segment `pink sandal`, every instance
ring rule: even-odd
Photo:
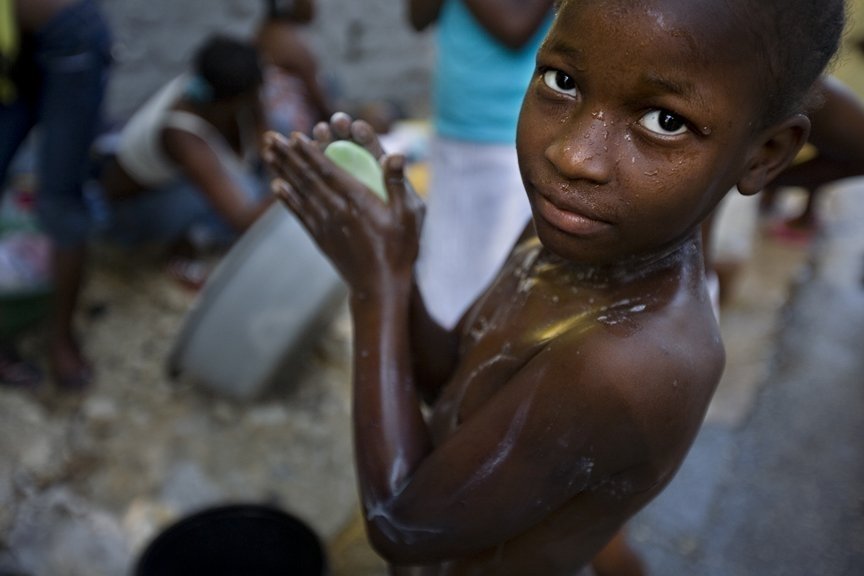
[[[768,235],[782,242],[799,247],[808,245],[816,234],[819,228],[815,227],[804,227],[792,226],[786,221],[781,221],[770,226],[767,230]]]

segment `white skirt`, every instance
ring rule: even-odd
[[[515,145],[483,144],[433,137],[430,143],[430,175],[426,217],[421,236],[421,248],[416,270],[418,283],[430,314],[442,325],[449,328],[456,324],[464,312],[492,281],[530,218],[530,208],[519,172]]]

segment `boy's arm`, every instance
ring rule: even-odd
[[[457,325],[453,330],[447,330],[435,321],[428,312],[418,286],[414,283],[411,290],[410,325],[410,334],[413,362],[417,387],[425,402],[430,403],[434,400],[452,373],[455,365],[461,326]],[[314,129],[314,136],[319,145],[325,146],[334,140],[343,139],[352,140],[365,148],[377,158],[384,156],[384,151],[375,132],[367,122],[360,120],[352,122],[349,116],[341,112],[333,115],[330,122],[320,122]],[[407,195],[415,210],[421,217],[425,209],[420,198],[413,192]]]
[[[444,328],[433,319],[427,310],[420,289],[415,283],[412,289],[411,310],[411,332],[414,370],[417,386],[425,402],[431,405],[437,398],[454,371],[458,357],[459,334],[461,334],[461,323],[451,330]]]
[[[519,49],[533,37],[548,16],[553,4],[553,0],[464,0],[465,4],[475,17],[488,32],[506,46],[515,49]]]
[[[408,4],[409,18],[411,24],[416,31],[421,31],[425,29],[437,20],[444,0],[409,0]]]
[[[389,201],[384,203],[363,185],[329,161],[318,146],[301,135],[295,134],[290,141],[275,135],[270,138],[269,159],[274,170],[283,180],[276,182],[276,190],[336,268],[349,288],[354,344],[353,414],[356,462],[361,497],[369,525],[378,526],[390,503],[396,499],[416,467],[429,454],[432,445],[413,378],[410,330],[414,264],[418,248],[419,219],[408,199],[401,157],[389,157],[383,166]]]
[[[386,500],[371,500],[364,494],[368,535],[380,555],[397,564],[425,564],[481,554],[505,542],[515,545],[514,538],[571,505],[566,529],[574,547],[590,545],[592,532],[609,519],[597,509],[637,506],[675,469],[673,464],[651,465],[657,451],[656,429],[646,426],[642,402],[628,398],[629,380],[654,389],[657,380],[677,376],[664,370],[657,378],[641,374],[645,366],[627,367],[630,377],[621,373],[621,362],[591,362],[595,352],[582,346],[580,355],[562,339],[541,348],[514,376],[506,380],[487,383],[497,390],[480,408],[459,417],[458,429],[426,450],[413,453],[414,460],[400,468],[399,481]],[[380,446],[357,443],[357,451],[381,452]],[[517,548],[509,548],[507,557],[520,555]],[[381,427],[371,419],[365,424],[371,428]],[[667,442],[677,450],[676,439]],[[637,357],[658,358],[654,353]]]

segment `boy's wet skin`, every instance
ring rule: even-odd
[[[300,137],[271,140],[271,164],[286,184],[277,182],[277,192],[307,227],[350,286],[355,345],[354,420],[358,477],[370,541],[392,565],[392,574],[570,575],[590,562],[609,539],[672,478],[698,430],[723,368],[723,347],[705,287],[698,224],[736,183],[743,193],[755,193],[793,158],[808,134],[808,121],[800,115],[769,128],[760,126],[759,66],[754,58],[731,58],[726,42],[740,25],[722,2],[705,18],[711,2],[565,0],[538,58],[538,71],[525,98],[517,140],[521,169],[535,218],[496,280],[451,335],[430,327],[410,286],[419,218],[402,183],[401,162],[391,157],[384,165],[392,205],[385,206],[334,170],[315,145]],[[359,136],[335,120],[322,140]],[[428,422],[420,408],[420,392],[433,403]],[[404,566],[426,566],[421,573]]]
[[[466,534],[458,525],[492,523],[492,527],[472,536],[473,541],[507,542],[470,561],[455,563],[441,574],[474,573],[467,567],[491,574],[559,574],[587,562],[623,521],[657,494],[672,476],[698,428],[722,366],[722,348],[709,305],[701,300],[701,261],[695,242],[657,263],[639,277],[608,281],[580,280],[569,264],[544,250],[534,236],[521,243],[494,286],[470,313],[463,337],[460,365],[436,404],[431,423],[436,452],[453,467],[447,478],[436,477],[437,487],[417,485],[427,505],[439,507],[450,518],[446,530]],[[667,338],[672,329],[682,336],[682,340]],[[409,499],[415,482],[403,496]]]
[[[757,71],[742,64],[741,58],[719,63],[714,54],[729,53],[722,31],[731,32],[730,17],[717,14],[695,29],[691,20],[703,21],[704,4],[665,14],[652,5],[591,1],[581,10],[563,9],[538,56],[538,75],[525,98],[517,143],[523,175],[540,237],[546,245],[574,261],[605,265],[678,244],[738,180],[743,172],[757,106],[753,79]],[[745,192],[754,193],[762,186],[752,178],[744,182]],[[717,44],[704,44],[710,37],[718,37]]]

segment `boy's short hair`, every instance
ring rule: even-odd
[[[813,86],[826,69],[837,52],[844,31],[846,10],[845,0],[732,0],[729,4],[747,29],[742,30],[758,58],[762,60],[766,68],[765,80],[766,100],[763,112],[763,126],[768,126],[793,114],[805,112],[811,103]],[[730,42],[737,42],[740,38],[730,38]]]
[[[258,50],[250,43],[222,35],[213,35],[197,51],[194,60],[195,71],[209,85],[214,100],[226,99],[246,93],[261,86],[263,77]]]

